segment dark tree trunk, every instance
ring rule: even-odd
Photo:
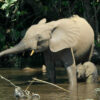
[[[91,25],[93,28],[94,30],[94,24],[93,15],[92,8],[90,4],[91,4],[90,1],[91,0],[82,0],[83,4],[84,12],[84,16]]]
[[[97,14],[100,7],[99,8],[100,5],[98,5],[97,9],[94,4],[92,8],[92,6],[90,0],[81,0],[83,4],[84,12],[84,16],[91,25],[95,33],[95,40],[97,40],[99,31],[98,25],[98,21]]]

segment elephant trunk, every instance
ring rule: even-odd
[[[17,53],[22,51],[26,49],[28,49],[22,41],[21,42],[12,48],[5,50],[1,52],[0,53],[0,57],[8,54]]]

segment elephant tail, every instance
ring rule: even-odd
[[[91,61],[91,60],[93,53],[94,47],[94,43],[92,43],[89,56],[88,60]]]

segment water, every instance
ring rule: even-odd
[[[95,100],[99,100],[100,99],[96,99],[95,90],[95,88],[99,88],[100,86],[99,82],[98,84],[90,84],[82,83],[78,83],[78,91],[75,92],[75,96],[74,93],[74,91],[70,93],[65,92],[55,87],[45,84],[34,83],[29,89],[31,91],[35,93],[38,93],[40,95],[41,99],[42,100],[87,100],[85,99],[93,100],[91,99]],[[20,69],[0,69],[0,74],[10,80],[15,84],[18,86],[19,86],[24,89],[26,89],[26,87],[27,87],[29,83],[27,82],[30,80],[34,77],[36,77],[43,80],[47,80],[47,79],[46,75],[42,75],[44,74],[42,73],[40,68],[38,68],[33,72],[26,72]],[[9,83],[4,80],[0,79],[0,100],[15,100],[14,93],[14,87],[12,87]],[[66,73],[63,68],[58,68],[57,71],[57,85],[58,85],[66,89],[69,89],[68,76],[67,78]]]

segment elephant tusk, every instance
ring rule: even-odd
[[[34,52],[34,50],[32,50],[30,54],[30,56],[32,56]]]

